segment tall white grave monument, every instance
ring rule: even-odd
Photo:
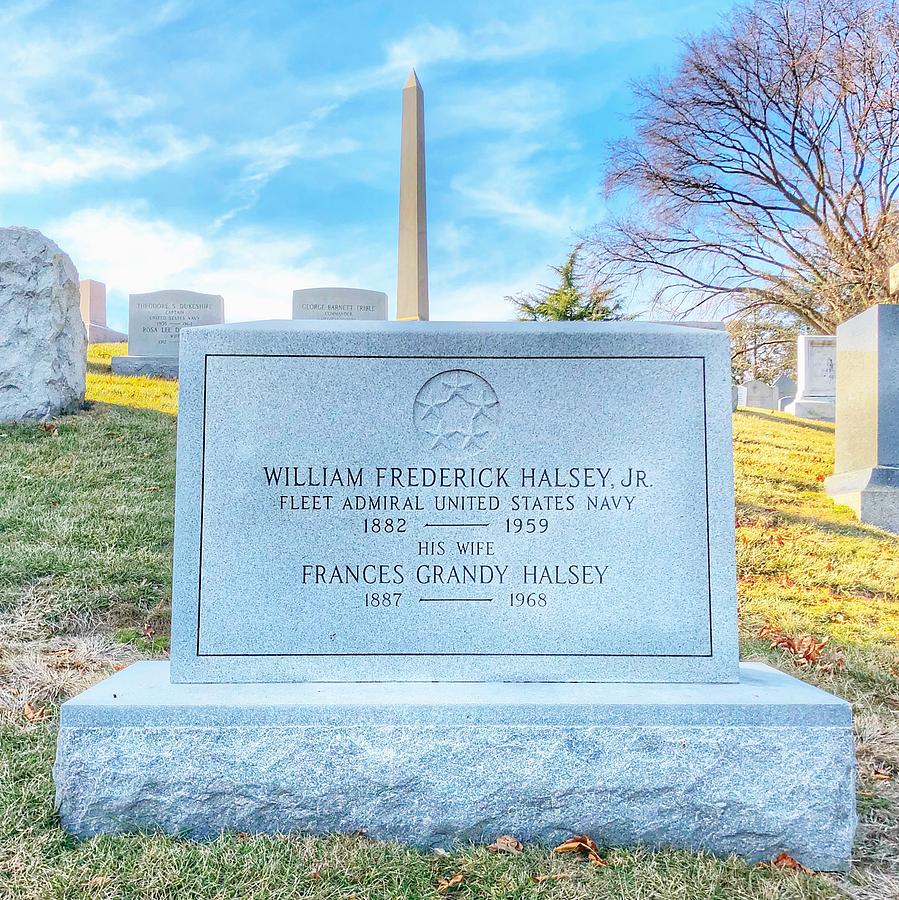
[[[424,101],[421,85],[413,69],[402,92],[402,121],[397,300],[397,320],[429,320],[428,266],[424,119]]]
[[[836,502],[851,507],[861,521],[899,533],[899,304],[882,304],[871,307],[839,326],[837,330],[837,400],[835,462],[834,474],[825,481],[825,490]],[[891,269],[891,286],[893,294],[899,294],[899,264]]]
[[[833,422],[835,415],[836,383],[836,335],[807,335],[798,336],[797,343],[797,373],[798,383],[794,400],[785,406],[785,411],[799,418],[814,419]]]

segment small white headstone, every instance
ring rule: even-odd
[[[746,382],[743,386],[746,391],[746,406],[765,409],[777,410],[777,405],[775,391],[773,387],[760,380],[753,380]]]
[[[798,385],[794,401],[787,405],[786,411],[798,417],[830,421],[834,420],[836,385],[836,335],[800,335],[797,340],[797,363]]]
[[[387,295],[382,292],[361,289],[332,287],[333,288],[312,288],[293,291],[293,319],[340,320],[387,320]]]
[[[181,290],[166,290],[148,293],[131,295],[129,299],[129,356],[167,357],[178,359],[179,337],[181,327],[220,324],[224,321],[223,308],[224,299],[220,296]]]

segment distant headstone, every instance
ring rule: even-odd
[[[347,832],[362,828],[373,838],[442,846],[505,834],[551,842],[585,831],[605,845],[651,843],[770,860],[783,851],[816,870],[847,867],[856,822],[854,752],[849,704],[763,664],[738,664],[729,340],[719,331],[625,322],[586,328],[579,323],[332,323],[288,321],[187,329],[182,336],[171,661],[139,662],[63,705],[54,773],[60,822],[75,835],[146,828],[203,836],[235,831]]]
[[[839,326],[836,334],[837,352],[836,440],[834,474],[824,482],[827,493],[837,502],[852,507],[861,521],[899,533],[899,305],[885,304],[871,307]]]
[[[891,295],[895,295],[899,294],[899,262],[889,268],[889,292]]]
[[[81,319],[77,270],[68,256],[52,241],[36,230],[18,227],[0,228],[0,420],[13,421],[45,418],[78,409],[83,404],[86,380],[86,333]]]
[[[801,418],[829,421],[834,421],[836,389],[836,337],[832,335],[800,335],[797,340],[797,362],[798,382],[795,399],[786,406],[786,412]]]
[[[293,319],[336,320],[387,320],[387,295],[382,292],[351,288],[313,288],[293,291]]]
[[[178,376],[179,340],[182,327],[220,324],[224,321],[223,298],[219,296],[181,290],[164,290],[142,294],[132,294],[129,299],[129,323],[128,356],[112,357],[112,371],[118,374],[174,377]]]
[[[755,379],[745,382],[742,386],[746,392],[745,406],[749,407],[773,410],[777,410],[777,405],[775,389],[770,385],[760,380]]]
[[[89,279],[80,280],[80,302],[81,314],[86,328],[89,343],[122,342],[127,341],[127,335],[107,326],[106,319],[106,287],[104,283]]]
[[[773,383],[774,392],[777,404],[779,409],[783,409],[783,402],[786,397],[792,400],[795,396],[797,386],[795,380],[783,373],[777,377]]]
[[[726,323],[721,320],[675,320],[673,321],[659,321],[659,324],[674,325],[679,325],[685,327],[699,328],[715,330],[726,330]]]

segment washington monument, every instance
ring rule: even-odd
[[[397,320],[429,320],[426,196],[423,94],[421,85],[413,68],[403,89],[398,259]]]

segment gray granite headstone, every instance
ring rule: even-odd
[[[775,394],[779,409],[782,401],[786,398],[795,396],[797,386],[795,380],[783,373],[777,377],[773,383]]]
[[[745,382],[743,386],[746,393],[745,406],[773,410],[777,409],[776,394],[775,389],[770,385],[760,380],[755,379]]]
[[[183,327],[219,324],[224,321],[224,302],[221,296],[181,290],[165,290],[129,296],[129,310],[128,356],[112,358],[112,371],[118,374],[177,376],[179,363],[179,334]]]
[[[769,860],[783,851],[817,870],[847,867],[855,824],[854,755],[849,704],[764,665],[737,663],[729,345],[721,331],[633,323],[473,324],[288,321],[186,329],[181,334],[172,661],[140,662],[63,705],[54,772],[60,821],[76,836],[146,828],[207,838],[224,830],[330,832],[365,828],[371,837],[433,847],[515,833],[521,840],[551,842],[585,831],[605,845],[659,844]]]
[[[272,331],[240,325],[183,332],[181,359],[178,536],[176,546],[173,674],[177,680],[338,680],[345,679],[733,681],[737,678],[727,336],[706,330],[647,326],[549,331],[519,326],[429,326],[426,345],[419,332],[392,323],[379,329],[334,331],[285,323]]]
[[[314,288],[293,291],[293,319],[338,320],[387,320],[387,295],[382,292],[351,288]]]
[[[839,503],[850,506],[862,521],[899,533],[899,305],[888,304],[871,307],[837,328],[837,360],[836,437],[834,474],[825,482],[826,492]]]

